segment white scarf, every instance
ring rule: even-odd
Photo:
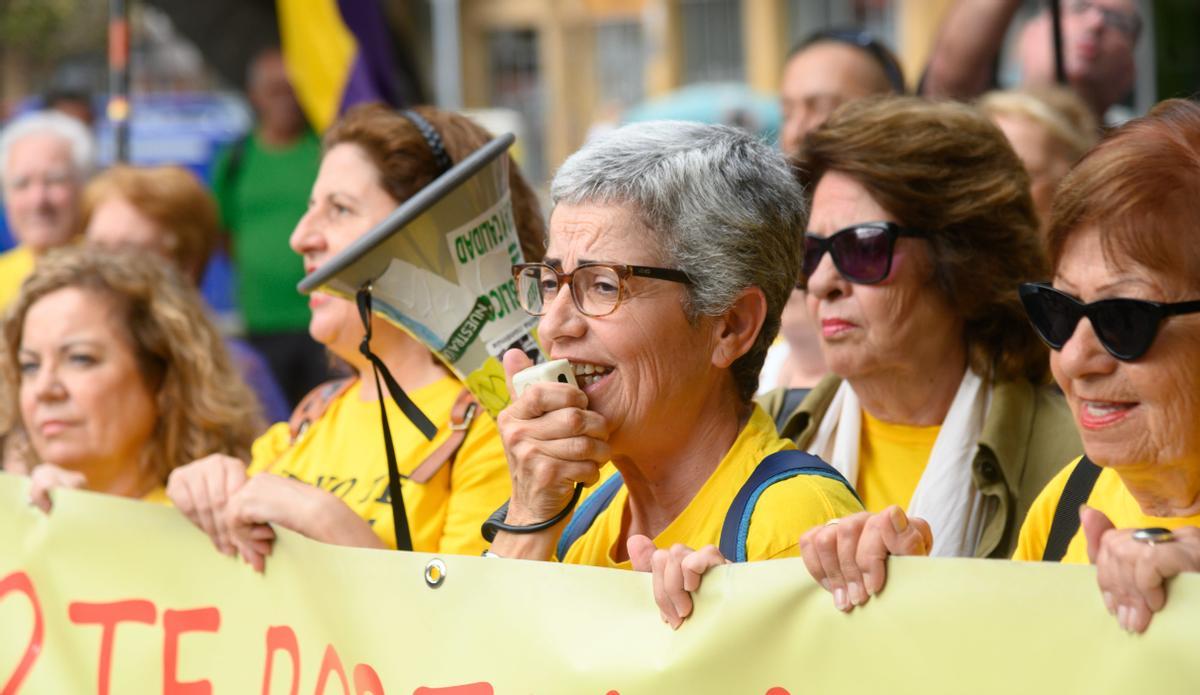
[[[910,516],[917,516],[929,522],[933,533],[932,556],[953,557],[973,557],[982,530],[984,505],[982,497],[972,481],[972,464],[991,399],[992,388],[968,367],[940,430],[907,511]],[[821,422],[807,451],[822,457],[851,482],[857,485],[862,411],[859,400],[848,381],[843,380]]]

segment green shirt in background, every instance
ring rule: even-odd
[[[289,248],[288,239],[304,212],[320,161],[320,142],[310,130],[295,143],[285,148],[266,148],[255,134],[228,148],[218,156],[214,169],[213,190],[219,204],[223,223],[232,238],[232,259],[237,286],[236,295],[248,335],[305,331],[310,315],[306,297],[297,292],[296,285],[304,277],[303,260]]]

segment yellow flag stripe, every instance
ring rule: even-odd
[[[298,101],[314,128],[319,132],[326,130],[336,119],[346,83],[358,49],[356,40],[344,23],[336,0],[277,0],[277,10],[284,57]]]

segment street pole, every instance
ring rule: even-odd
[[[432,18],[435,83],[435,93],[438,106],[445,109],[461,109],[463,104],[461,74],[460,13],[459,0],[432,0]]]
[[[108,44],[109,92],[106,112],[111,125],[114,142],[114,161],[119,162],[127,162],[129,158],[129,126],[130,108],[129,91],[130,87],[129,68],[130,41],[128,16],[129,12],[127,0],[110,0],[109,5]]]

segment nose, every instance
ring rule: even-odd
[[[781,135],[782,150],[790,157],[798,156],[807,129],[805,125],[806,121],[805,109],[796,106],[788,115],[782,126]]]
[[[1105,10],[1102,8],[1090,3],[1086,5],[1081,13],[1081,21],[1083,25],[1089,32],[1096,33],[1102,30],[1105,25]]]
[[[314,205],[310,207],[301,218],[289,238],[289,244],[293,251],[302,256],[325,249],[325,242],[317,217],[318,207]]]
[[[57,374],[57,369],[53,364],[43,363],[37,370],[32,386],[34,395],[39,402],[49,402],[61,400],[66,396],[65,386]]]
[[[808,277],[807,286],[808,293],[819,300],[830,300],[835,299],[849,292],[849,284],[837,270],[832,258],[831,252],[825,251],[812,274]]]
[[[586,331],[588,319],[577,309],[571,296],[573,286],[564,284],[546,306],[546,311],[540,319],[538,331],[539,335],[547,346],[551,345],[557,340],[578,338],[583,336]]]
[[[1106,375],[1112,373],[1119,365],[1119,361],[1107,352],[1099,340],[1089,319],[1085,317],[1080,320],[1071,336],[1059,351],[1051,355],[1052,363],[1057,363],[1054,371],[1069,379],[1079,379]]]

